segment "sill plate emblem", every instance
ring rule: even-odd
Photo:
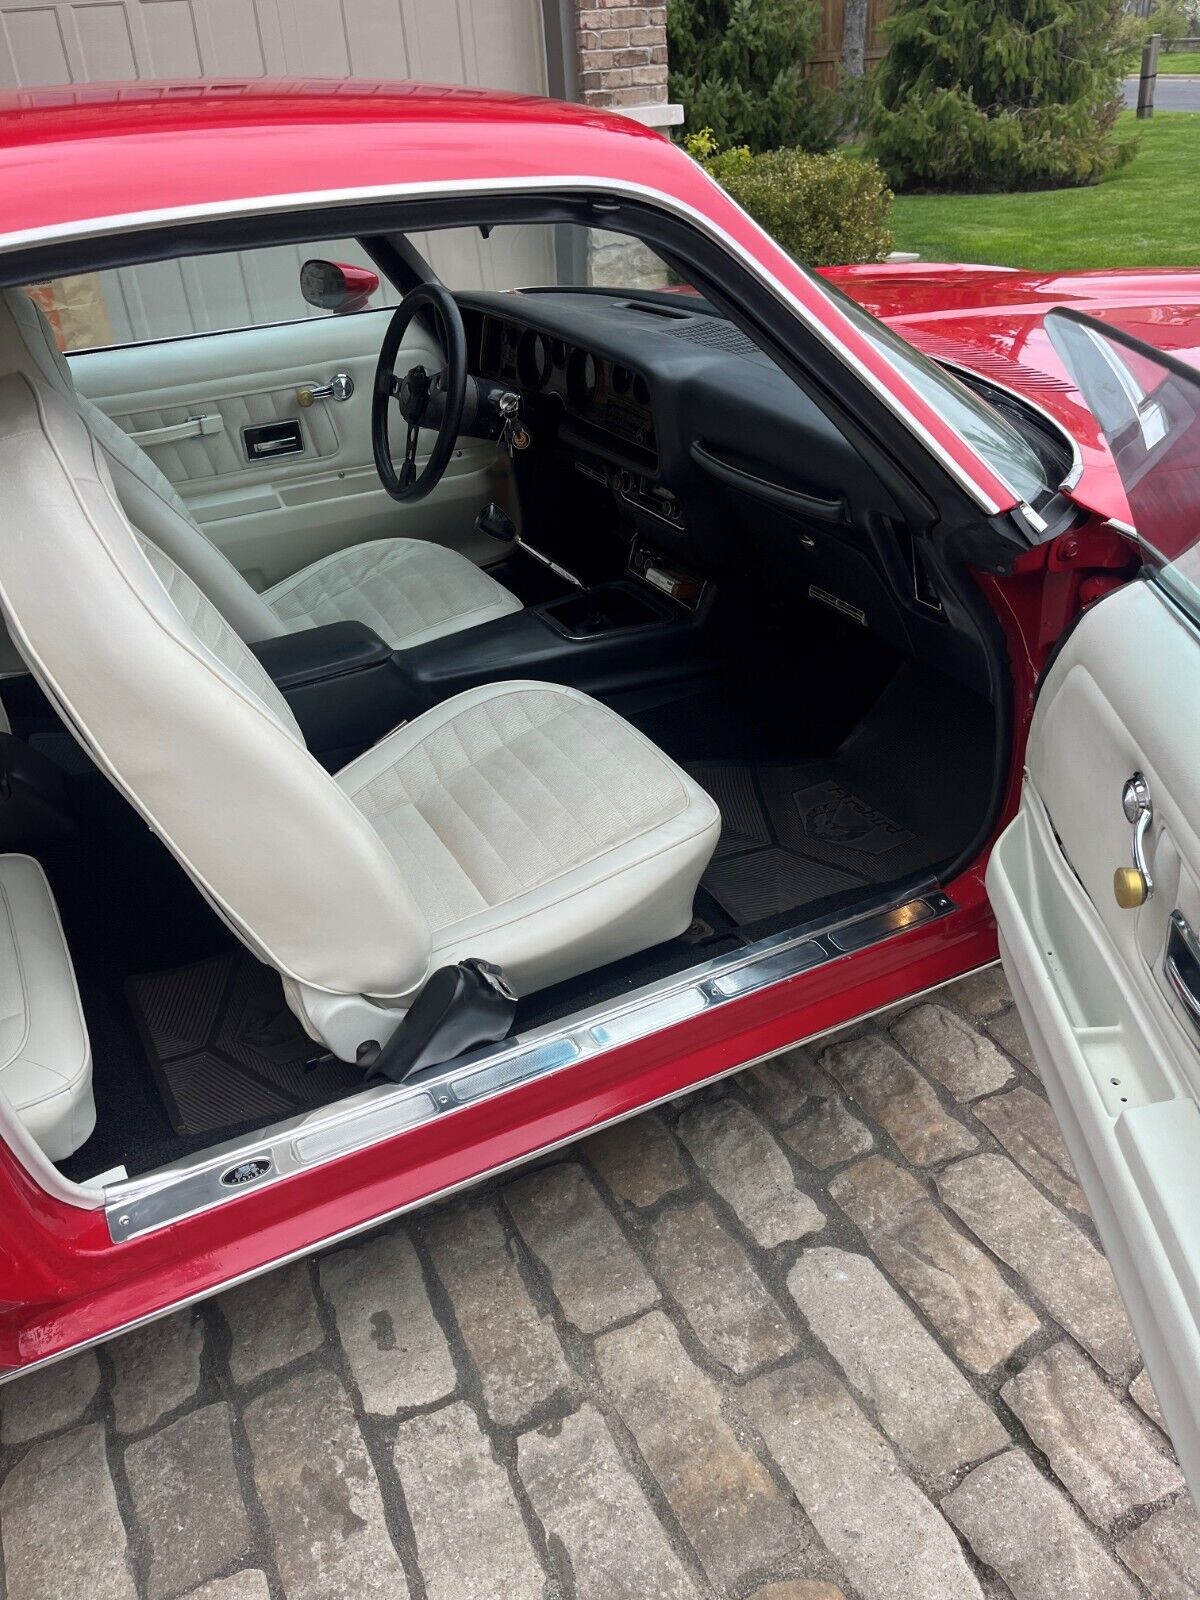
[[[272,1161],[266,1156],[243,1161],[229,1168],[221,1174],[219,1181],[223,1187],[236,1188],[251,1184],[268,1174],[272,1168]]]

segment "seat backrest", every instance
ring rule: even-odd
[[[158,547],[136,536],[116,496],[103,453],[72,406],[57,392],[23,373],[0,376],[0,478],[6,507],[0,521],[0,608],[21,656],[97,764],[126,795],[250,949],[292,981],[334,994],[363,994],[386,1000],[405,997],[425,978],[431,935],[393,859],[368,821],[308,751],[286,704],[258,662],[190,578]]]
[[[21,371],[40,379],[74,407],[104,453],[118,494],[130,521],[197,584],[241,637],[253,643],[288,631],[227,558],[206,537],[167,478],[137,444],[94,403],[77,392],[67,360],[58,349],[51,327],[37,302],[21,289],[7,289],[0,293],[0,372]]]

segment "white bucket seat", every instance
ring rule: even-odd
[[[384,1042],[435,967],[471,956],[501,964],[518,994],[537,989],[682,933],[721,825],[717,806],[685,773],[614,713],[575,690],[537,683],[500,683],[469,691],[392,733],[334,777],[310,755],[286,703],[255,658],[187,574],[131,528],[114,491],[104,453],[63,396],[22,374],[0,377],[0,475],[6,506],[0,525],[0,608],[23,659],[95,761],[132,802],[247,946],[281,974],[291,1005],[312,1033],[348,1061],[368,1038]]]
[[[374,629],[393,649],[408,648],[522,609],[518,599],[460,553],[420,539],[385,539],[333,552],[261,594],[255,591],[201,530],[171,483],[138,445],[91,401],[76,391],[69,367],[38,304],[22,290],[8,288],[0,296],[0,371],[23,371],[43,380],[74,407],[105,454],[118,494],[130,520],[196,583],[240,636],[250,643],[336,621],[357,619]]]
[[[54,898],[40,865],[27,855],[0,855],[0,1086],[28,1134],[53,1162],[67,1158],[92,1134],[96,1118],[92,1088],[90,1047],[75,977]]]

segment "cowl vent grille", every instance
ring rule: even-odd
[[[1072,392],[1073,386],[1066,379],[1013,362],[990,350],[957,342],[926,330],[910,329],[904,333],[913,345],[937,360],[956,364],[1017,392]]]

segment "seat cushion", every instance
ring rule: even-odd
[[[530,992],[671,938],[689,926],[697,884],[717,842],[721,820],[717,806],[684,772],[622,718],[577,690],[539,683],[513,682],[483,686],[452,699],[387,737],[340,773],[337,780],[374,827],[393,857],[432,932],[432,968],[472,955],[499,962],[518,992]]]
[[[281,582],[261,596],[289,632],[352,619],[370,626],[394,649],[409,648],[523,609],[516,598],[462,554],[424,540],[393,539],[367,543],[333,553]]]
[[[95,1126],[89,1042],[72,965],[51,891],[39,863],[24,855],[0,855],[0,1085],[30,1134],[52,1161],[64,1160],[86,1140]]]

